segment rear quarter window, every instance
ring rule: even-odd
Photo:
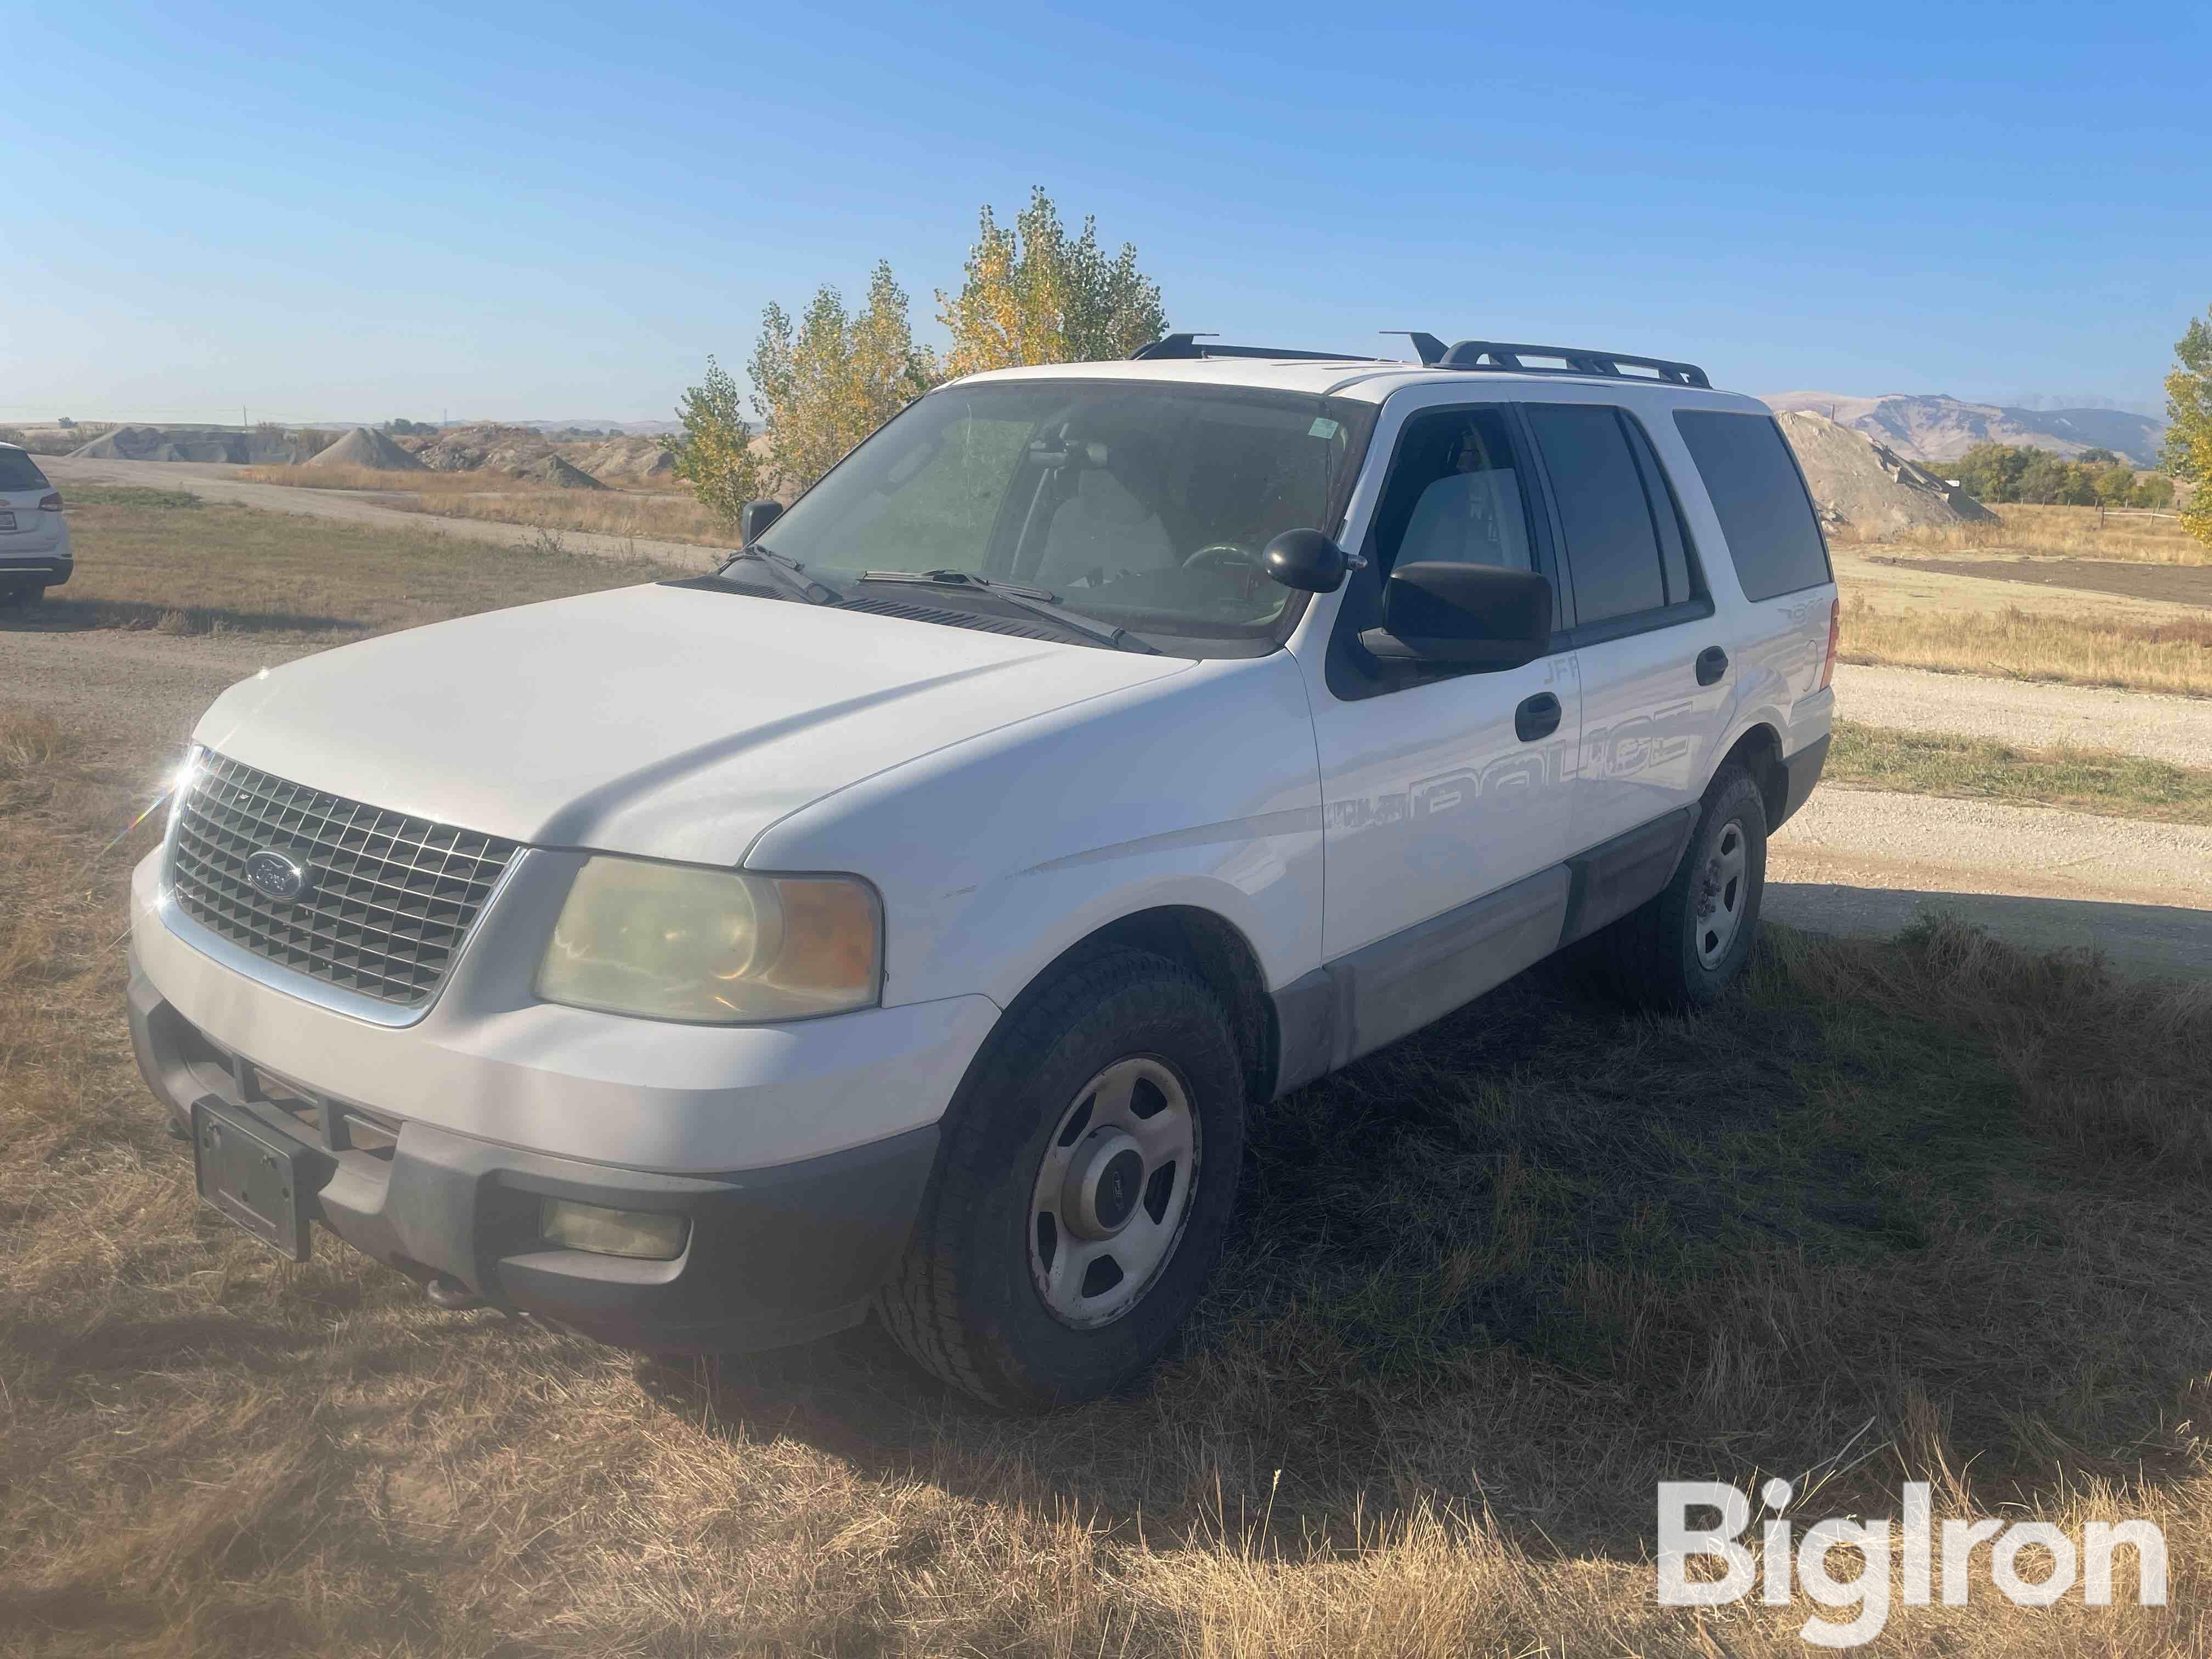
[[[1752,600],[1764,600],[1826,583],[1832,579],[1826,550],[1803,478],[1776,422],[1769,416],[1704,410],[1676,410],[1674,418],[1717,516],[1744,592]]]
[[[48,481],[27,453],[17,448],[0,447],[0,490],[46,489],[50,487]]]

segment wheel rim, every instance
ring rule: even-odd
[[[1195,1187],[1200,1136],[1187,1087],[1171,1068],[1156,1058],[1130,1057],[1108,1066],[1085,1085],[1060,1117],[1048,1144],[1033,1187],[1026,1247],[1032,1280],[1047,1310],[1064,1325],[1087,1329],[1111,1322],[1133,1309],[1158,1279],[1181,1243]]]
[[[1696,949],[1701,964],[1709,969],[1717,967],[1729,951],[1740,933],[1747,898],[1747,839],[1741,821],[1732,819],[1723,825],[1711,843],[1712,850],[1699,874],[1693,908],[1692,923]]]

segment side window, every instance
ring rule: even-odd
[[[1622,413],[1611,406],[1529,403],[1523,409],[1544,457],[1560,518],[1578,623],[1584,624],[1662,608],[1669,599],[1656,516]],[[1685,598],[1688,597],[1686,558],[1683,562]]]
[[[1378,567],[1385,573],[1400,563],[1434,561],[1487,564],[1522,570],[1539,568],[1532,538],[1528,474],[1508,410],[1496,406],[1425,411],[1408,420],[1400,437],[1383,500],[1378,504],[1375,545]]]
[[[1645,488],[1647,501],[1657,530],[1667,602],[1670,605],[1706,597],[1685,519],[1669,479],[1646,434],[1634,417],[1624,416],[1623,422]]]
[[[1674,418],[1715,509],[1745,593],[1752,600],[1765,600],[1832,580],[1823,538],[1801,472],[1776,422],[1768,416],[1716,411],[1678,410]]]

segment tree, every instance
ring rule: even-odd
[[[2163,454],[2166,469],[2173,479],[2195,485],[2194,492],[2179,515],[2185,527],[2199,541],[2212,546],[2212,309],[2208,309],[2207,319],[2193,319],[2175,349],[2177,366],[2166,380],[2168,427]]]
[[[866,306],[856,315],[849,314],[840,290],[825,283],[795,325],[781,307],[772,303],[763,310],[760,336],[748,367],[753,387],[753,408],[764,419],[767,479],[781,493],[806,489],[885,420],[941,379],[934,356],[913,341],[907,295],[897,284],[887,263],[879,261],[870,278]]]
[[[1085,217],[1080,235],[1069,238],[1051,199],[1039,185],[1012,228],[1000,227],[988,204],[981,210],[978,237],[967,258],[963,287],[956,296],[939,290],[939,318],[953,338],[945,368],[954,376],[1010,367],[1124,357],[1166,332],[1159,287],[1138,270],[1134,246],[1126,243],[1111,260],[1099,248],[1095,218]]]
[[[764,487],[760,465],[750,447],[751,433],[741,413],[739,391],[734,380],[710,354],[703,384],[686,389],[678,409],[684,434],[667,441],[675,473],[690,484],[696,496],[725,527],[736,528],[744,503],[763,495]]]

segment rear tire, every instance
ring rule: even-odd
[[[974,1066],[945,1117],[939,1159],[904,1260],[877,1303],[886,1328],[912,1358],[953,1387],[998,1408],[1039,1410],[1099,1397],[1138,1376],[1164,1352],[1212,1278],[1225,1240],[1243,1158],[1244,1079],[1239,1053],[1218,1000],[1188,967],[1152,953],[1118,949],[1070,968],[1017,1001]]]
[[[1592,941],[1603,977],[1626,999],[1640,1006],[1680,1012],[1705,1007],[1717,1000],[1740,977],[1754,946],[1763,894],[1767,829],[1764,797],[1747,771],[1731,763],[1714,776],[1680,864],[1665,889],[1646,903],[1615,921]]]
[[[0,586],[0,609],[20,607],[27,609],[43,599],[46,591],[45,584]]]

